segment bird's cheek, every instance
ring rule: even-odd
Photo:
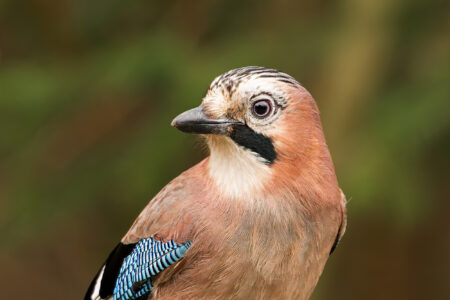
[[[246,108],[243,104],[237,103],[233,103],[233,105],[230,105],[227,107],[225,117],[229,119],[232,119],[239,122],[246,123]]]

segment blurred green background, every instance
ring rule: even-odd
[[[138,1],[2,0],[0,4],[0,235],[0,276],[2,299],[80,299],[97,269],[149,199],[171,179],[206,155],[198,140],[170,127],[170,120],[179,113],[199,104],[211,80],[229,69],[250,65],[278,68],[296,77],[314,96],[321,110],[323,124],[340,183],[348,198],[348,230],[341,244],[328,263],[312,299],[450,299],[450,80],[450,6],[447,0],[427,0],[257,1]]]

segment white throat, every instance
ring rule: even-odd
[[[232,198],[239,198],[244,197],[251,200],[255,194],[261,193],[264,187],[264,183],[270,178],[272,171],[268,165],[264,163],[264,159],[256,155],[250,151],[239,146],[233,142],[230,138],[221,136],[208,136],[208,144],[210,149],[209,172],[210,176],[222,195]]]

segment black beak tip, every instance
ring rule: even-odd
[[[196,107],[196,108],[186,111],[177,116],[172,120],[171,125],[172,126],[176,128],[180,129],[185,126],[188,125],[198,122],[205,118],[205,116],[203,112],[201,107]]]

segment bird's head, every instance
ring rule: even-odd
[[[245,67],[229,71],[219,76],[211,84],[200,106],[182,113],[173,120],[172,125],[182,131],[204,135],[210,150],[209,171],[211,176],[224,193],[234,196],[247,192],[252,194],[264,191],[269,180],[275,180],[275,184],[288,184],[306,172],[315,173],[314,165],[322,163],[323,159],[331,161],[324,140],[317,107],[312,97],[293,77],[277,70],[260,67]]]

